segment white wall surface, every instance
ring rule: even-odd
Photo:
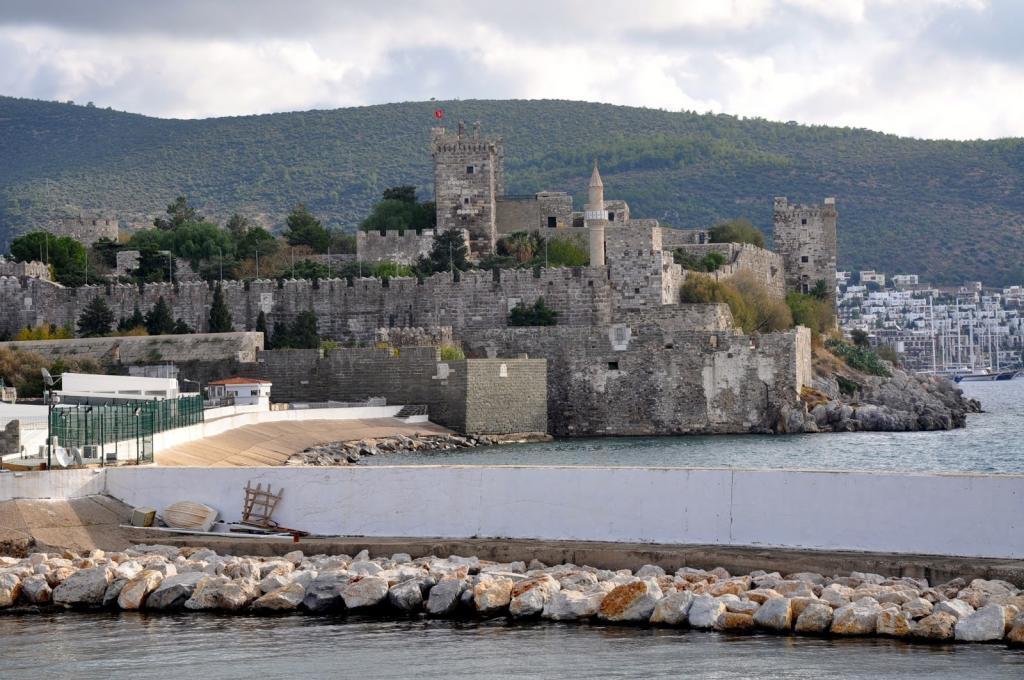
[[[108,468],[106,492],[131,504],[162,508],[178,500],[199,501],[218,509],[228,521],[240,519],[243,488],[247,480],[285,488],[275,518],[280,524],[321,534],[390,537],[502,537],[602,541],[769,546],[1024,559],[1024,475],[958,475],[692,469],[484,466],[335,467],[294,467],[260,468]]]
[[[34,472],[8,472],[0,473],[0,501],[15,499],[61,499],[76,498],[104,493],[105,485],[104,471],[99,469],[77,469]]]

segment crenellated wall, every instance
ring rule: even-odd
[[[678,244],[673,247],[697,258],[702,258],[712,251],[722,254],[726,259],[725,263],[709,275],[718,280],[728,280],[743,272],[749,272],[772,295],[781,298],[786,294],[785,268],[782,256],[769,250],[745,243],[705,243],[701,244]]]

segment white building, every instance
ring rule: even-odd
[[[55,392],[64,403],[79,403],[85,401],[133,400],[144,401],[175,399],[179,397],[178,381],[174,379],[114,375],[63,373],[59,385],[60,389]]]
[[[919,285],[919,275],[915,274],[897,274],[892,276],[892,281],[893,285],[898,287],[907,286],[915,286]]]
[[[873,271],[875,270],[864,270],[860,272],[860,284],[865,285],[869,283],[875,283],[883,287],[885,286],[886,277],[884,273]]]
[[[208,397],[212,400],[232,399],[235,405],[258,405],[268,409],[272,383],[261,379],[238,377],[232,377],[209,382],[208,385]]]

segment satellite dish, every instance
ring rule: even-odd
[[[55,461],[60,468],[67,468],[71,462],[70,458],[67,451],[64,447],[56,447],[53,452]]]
[[[49,371],[45,368],[40,368],[45,385],[52,387],[55,383],[53,378]]]

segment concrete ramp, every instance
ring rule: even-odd
[[[130,521],[131,508],[117,500],[107,496],[95,495],[80,498],[44,500],[36,499],[23,499],[0,501],[0,555],[20,555],[35,551],[57,551],[67,549],[82,552],[97,548],[105,550],[123,550],[133,543],[120,525]]]
[[[236,428],[222,434],[169,448],[157,453],[155,457],[156,463],[161,466],[224,467],[284,465],[290,456],[312,446],[331,442],[358,440],[402,434],[408,436],[418,434],[446,434],[452,431],[430,422],[409,423],[393,418],[374,419],[281,421],[262,423]]]

